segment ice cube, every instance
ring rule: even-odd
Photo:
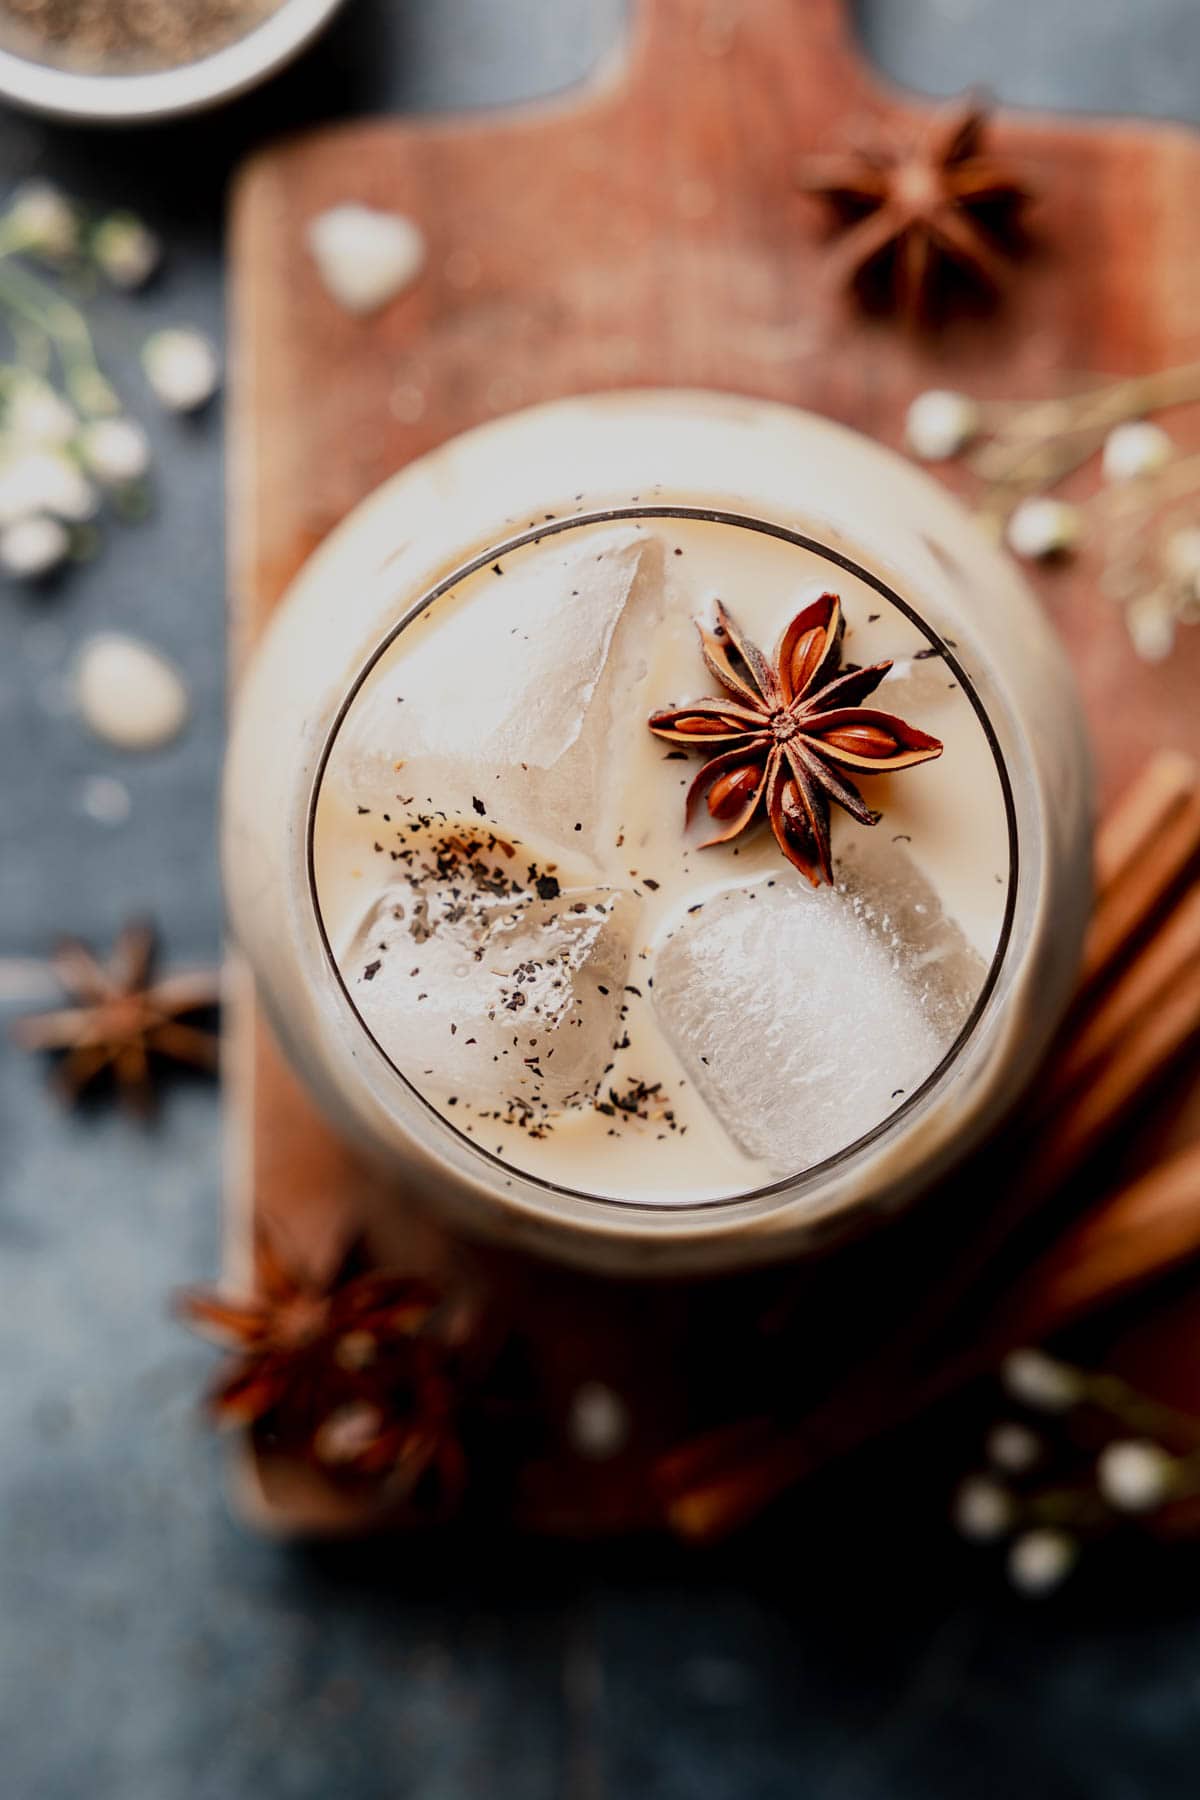
[[[645,670],[644,644],[663,605],[663,549],[655,535],[629,527],[599,527],[550,539],[475,578],[489,585],[427,625],[417,622],[399,639],[400,654],[372,677],[343,728],[331,770],[360,805],[393,807],[398,795],[410,798],[418,809],[467,813],[479,798],[491,820],[502,820],[507,835],[593,852],[609,831],[604,807],[616,790],[612,763],[626,748],[626,734],[615,732],[618,707]]]
[[[374,902],[338,960],[349,991],[366,1024],[389,1057],[423,1091],[442,1103],[530,1123],[571,1105],[591,1104],[617,1038],[637,902],[621,889],[570,889],[548,898],[529,888],[497,892],[499,886],[459,868],[449,881],[412,876],[391,886]]]
[[[885,1120],[933,1072],[966,1021],[983,979],[985,967],[902,846],[870,844],[860,832],[837,864],[838,885],[814,889],[791,871],[718,894],[682,920],[661,944],[655,960],[653,998],[660,1023],[692,1081],[737,1146],[779,1174],[797,1173],[837,1154]]]
[[[977,999],[986,975],[985,963],[956,921],[947,915],[938,894],[902,845],[888,839],[886,824],[875,831],[848,831],[837,846],[836,883],[859,920],[892,956],[895,968],[919,1003],[922,1015],[936,1033],[942,1055],[961,1031]]]

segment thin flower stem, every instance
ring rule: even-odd
[[[966,457],[967,464],[992,490],[984,497],[984,511],[1001,517],[1025,494],[1054,486],[1084,464],[1101,446],[1112,427],[1152,412],[1200,400],[1200,362],[1137,377],[1124,378],[1070,397],[1024,403],[991,402],[984,408],[984,422],[991,435]]]
[[[33,326],[23,317],[15,317],[10,314],[2,319],[12,339],[15,365],[4,365],[30,371],[41,377],[48,373],[52,358],[51,343],[45,332]]]
[[[15,264],[0,265],[0,307],[8,311],[10,320],[22,321],[40,331],[53,342],[59,357],[68,394],[80,411],[88,415],[111,413],[119,407],[114,392],[99,367],[88,325],[81,311],[55,291],[52,286]]]
[[[27,253],[34,248],[34,239],[28,229],[23,230],[10,214],[0,218],[0,258]]]
[[[1046,1526],[1066,1527],[1085,1532],[1104,1528],[1111,1520],[1111,1513],[1093,1487],[1088,1485],[1077,1487],[1058,1487],[1043,1490],[1029,1496],[1025,1503],[1026,1522]]]
[[[1085,1400],[1120,1424],[1136,1431],[1141,1435],[1149,1435],[1175,1442],[1185,1441],[1193,1452],[1200,1453],[1200,1421],[1188,1414],[1142,1394],[1116,1375],[1105,1373],[1086,1377],[1084,1391]]]

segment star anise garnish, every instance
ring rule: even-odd
[[[432,1487],[442,1508],[456,1503],[465,1483],[465,1461],[457,1430],[458,1389],[454,1374],[452,1310],[443,1292],[422,1278],[366,1268],[357,1244],[325,1279],[289,1263],[264,1231],[255,1240],[254,1296],[237,1300],[209,1290],[189,1289],[177,1298],[177,1309],[184,1322],[234,1354],[209,1395],[209,1406],[218,1425],[258,1429],[267,1441],[311,1461],[332,1478],[381,1480],[396,1497],[410,1497],[422,1482]]]
[[[686,815],[689,820],[698,797],[706,791],[709,814],[724,827],[701,847],[725,843],[744,832],[763,808],[785,857],[815,885],[833,880],[830,843],[830,801],[835,802],[863,825],[876,825],[881,815],[868,806],[847,774],[892,773],[934,759],[942,753],[942,743],[888,713],[861,706],[891,668],[891,661],[839,672],[844,622],[839,596],[827,592],[795,616],[783,632],[772,664],[718,602],[715,632],[697,620],[704,662],[731,698],[715,697],[651,715],[648,726],[658,737],[689,749],[719,749],[697,774],[687,794]]]
[[[151,1064],[155,1057],[212,1071],[217,1065],[218,1041],[213,1033],[184,1022],[189,1014],[213,1009],[219,1001],[219,977],[214,971],[186,972],[153,979],[158,937],[150,924],[134,923],[121,930],[107,964],[100,961],[88,946],[74,938],[61,941],[50,960],[51,969],[74,1004],[21,1019],[13,1027],[13,1039],[24,1049],[62,1053],[56,1078],[70,1100],[108,1071],[122,1099],[136,1111],[147,1112],[152,1101]]]
[[[942,109],[910,140],[865,145],[857,150],[808,158],[800,173],[803,187],[828,201],[847,228],[838,248],[835,269],[849,286],[879,292],[911,319],[929,316],[945,276],[953,270],[983,292],[996,293],[1005,279],[1005,253],[1014,248],[1017,217],[1032,193],[1015,171],[982,149],[988,111],[976,96],[965,97]]]

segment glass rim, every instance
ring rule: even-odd
[[[511,1183],[515,1179],[570,1202],[583,1203],[593,1214],[612,1208],[624,1214],[682,1218],[731,1210],[773,1200],[792,1202],[893,1133],[946,1078],[976,1035],[1010,949],[1020,869],[1019,838],[1012,782],[995,726],[953,646],[884,580],[845,553],[790,527],[725,508],[661,501],[602,508],[546,519],[489,545],[423,591],[379,640],[354,676],[326,732],[311,782],[305,814],[304,852],[308,897],[325,962],[355,1023],[382,1061],[439,1129],[444,1128],[478,1163]],[[316,867],[317,814],[325,776],[339,736],[371,674],[402,633],[445,593],[501,557],[566,531],[595,525],[658,518],[712,523],[758,532],[815,555],[865,583],[912,623],[955,676],[974,712],[991,754],[1003,798],[1008,852],[1008,873],[1004,910],[995,948],[971,1011],[951,1044],[925,1079],[874,1127],[820,1162],[748,1191],[691,1200],[651,1200],[590,1192],[555,1181],[521,1167],[486,1149],[451,1121],[400,1067],[371,1029],[350,992],[326,928]]]

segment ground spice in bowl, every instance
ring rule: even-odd
[[[42,63],[83,72],[130,74],[170,68],[193,62],[241,38],[281,7],[285,0],[0,0],[0,47]]]

